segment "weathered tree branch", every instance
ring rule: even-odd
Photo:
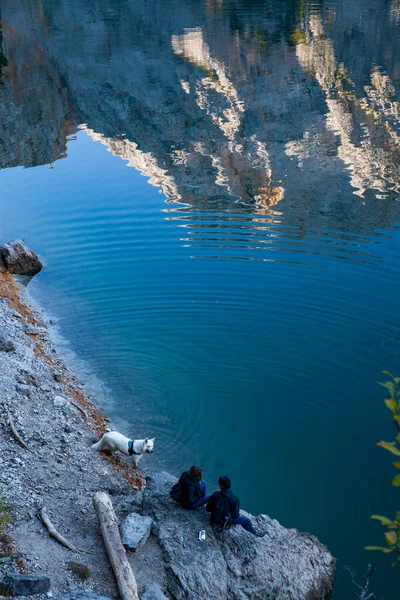
[[[98,518],[104,543],[117,583],[120,595],[122,600],[139,600],[136,580],[126,556],[126,553],[121,540],[119,532],[117,519],[109,496],[103,492],[97,492],[93,498],[93,502]]]
[[[76,547],[65,538],[56,530],[47,513],[44,507],[39,511],[39,515],[46,528],[51,536],[59,542],[59,543],[73,552],[81,553],[86,552]]]
[[[8,421],[11,431],[13,435],[20,445],[29,451],[32,452],[32,451],[20,436],[15,427],[11,416],[7,407],[6,410]]]
[[[70,403],[75,407],[84,415],[87,420],[88,416],[85,410],[77,403],[71,400],[70,399]]]

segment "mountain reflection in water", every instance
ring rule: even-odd
[[[400,176],[399,65],[399,44],[393,44],[399,31],[398,6],[394,0],[387,8],[383,24],[379,2],[332,3],[228,3],[194,3],[183,7],[179,1],[164,3],[66,0],[55,5],[41,0],[2,0],[2,71],[6,76],[0,88],[1,167],[52,163],[66,155],[66,140],[80,127],[146,176],[165,195],[167,217],[183,227],[182,243],[193,248],[193,256],[201,255],[201,248],[215,249],[215,255],[272,260],[277,237],[273,234],[283,221],[288,261],[292,252],[303,254],[303,241],[312,231],[341,231],[337,238],[325,234],[324,243],[314,246],[314,252],[351,260],[369,260],[358,247],[378,228],[392,228],[399,219]]]
[[[371,512],[394,515],[391,462],[375,448],[375,439],[393,434],[376,382],[383,368],[399,373],[400,218],[400,0],[0,0],[0,195],[0,235],[21,236],[46,258],[46,269],[29,285],[60,319],[60,328],[111,390],[107,407],[114,422],[128,433],[156,436],[160,464],[172,469],[187,468],[192,460],[204,465],[212,482],[225,470],[235,479],[235,488],[251,512],[266,511],[288,525],[315,532],[339,560],[334,600],[349,600],[356,596],[346,566],[350,564],[360,582],[371,555],[363,551],[364,544],[381,544],[379,527],[368,519]],[[395,600],[399,581],[383,559],[370,585],[383,600]],[[238,440],[247,439],[248,453],[237,453]]]

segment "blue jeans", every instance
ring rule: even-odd
[[[234,518],[231,519],[231,524],[235,525],[236,524],[240,525],[247,531],[253,534],[253,535],[257,535],[257,533],[254,528],[250,519],[244,516],[239,515],[238,517]]]
[[[201,498],[200,498],[195,502],[187,507],[189,510],[193,510],[207,503],[212,494],[206,494],[206,485],[204,480],[201,480],[199,483],[202,494],[203,494]]]

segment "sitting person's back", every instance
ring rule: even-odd
[[[206,494],[206,487],[205,483],[202,479],[202,470],[196,466],[192,466],[189,470],[182,473],[178,482],[178,485],[180,489],[180,503],[184,508],[193,509],[197,508],[204,504],[209,500],[210,496]]]
[[[212,494],[207,504],[206,508],[210,515],[211,523],[218,526],[221,530],[232,525],[239,524],[247,531],[258,537],[263,537],[264,534],[257,533],[252,524],[251,520],[247,517],[240,515],[239,510],[239,499],[231,492],[231,482],[228,476],[221,476],[218,481],[220,490]]]
[[[210,499],[207,504],[207,511],[210,512],[210,517],[211,523],[221,526],[225,526],[227,524],[233,519],[237,518],[239,515],[239,499],[234,495],[230,489],[225,489],[221,488],[220,491],[217,491],[212,494]]]

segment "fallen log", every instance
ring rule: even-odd
[[[96,492],[93,498],[93,503],[97,514],[104,543],[108,556],[111,565],[113,570],[120,594],[122,600],[139,600],[136,580],[126,556],[126,553],[121,540],[119,532],[117,519],[109,496],[103,492]]]
[[[56,530],[47,513],[44,507],[39,511],[39,515],[46,528],[51,536],[55,539],[62,545],[73,552],[80,553],[86,552],[76,547],[65,538]]]
[[[14,437],[18,442],[21,446],[28,450],[28,451],[33,452],[24,441],[21,437],[17,431],[15,427],[11,416],[7,407],[6,410],[9,425],[12,433]]]

